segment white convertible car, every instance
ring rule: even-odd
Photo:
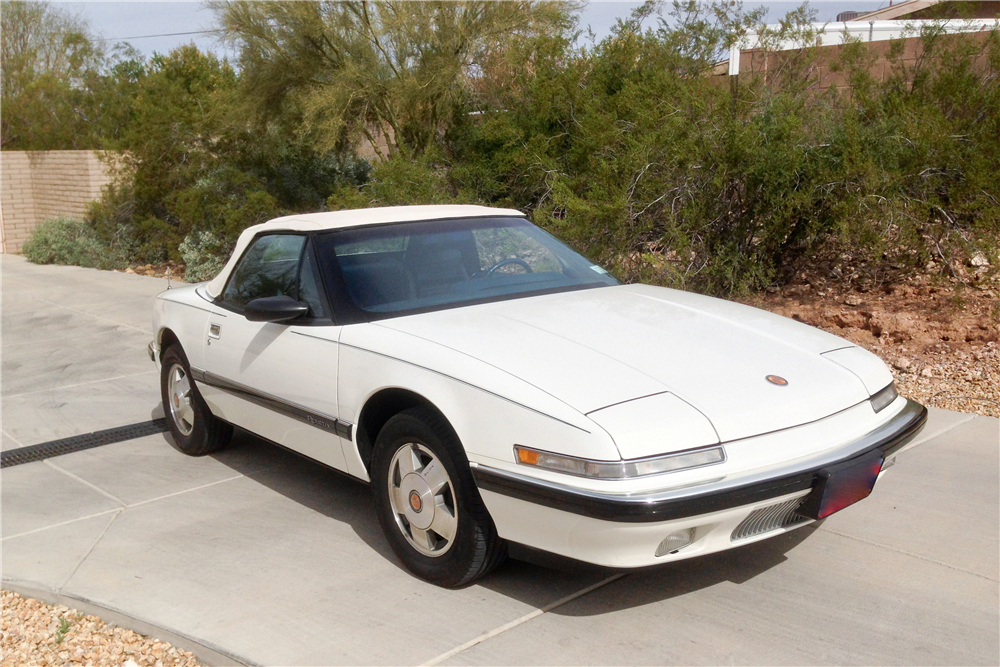
[[[156,299],[150,355],[161,368],[162,397],[174,444],[186,454],[204,455],[225,445],[235,425],[369,483],[379,518],[394,552],[414,574],[446,587],[466,584],[503,561],[509,541],[600,565],[631,568],[697,556],[765,539],[815,521],[866,497],[896,452],[923,427],[927,410],[897,394],[891,374],[877,357],[839,337],[760,310],[695,294],[638,284],[626,285],[529,222],[518,211],[468,206],[431,206],[369,209],[288,216],[246,229],[225,269],[211,282],[169,290]]]

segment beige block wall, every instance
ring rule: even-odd
[[[88,203],[99,198],[103,187],[110,181],[110,173],[96,151],[69,151],[0,151],[0,228],[2,232],[2,251],[8,253],[20,253],[22,244],[29,238],[34,227],[46,219],[56,217],[82,218]]]

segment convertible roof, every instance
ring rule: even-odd
[[[231,257],[221,272],[205,286],[212,298],[221,294],[230,273],[252,239],[261,232],[276,231],[313,231],[398,222],[413,222],[427,220],[471,218],[476,217],[524,217],[523,213],[517,210],[468,205],[440,205],[436,206],[403,206],[359,209],[284,216],[246,229],[241,233]]]

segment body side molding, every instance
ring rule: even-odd
[[[191,367],[191,375],[196,381],[232,394],[266,408],[293,418],[352,441],[353,424],[328,415],[323,414],[259,391],[198,368]]]

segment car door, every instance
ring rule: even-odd
[[[341,470],[346,470],[342,436],[350,437],[350,425],[337,420],[337,378],[340,328],[333,323],[316,267],[312,245],[307,235],[283,233],[260,236],[250,243],[209,316],[203,369],[195,374],[204,397],[218,416],[261,436]],[[245,306],[253,299],[287,295],[309,306],[308,315],[289,322],[251,322],[243,314]]]

